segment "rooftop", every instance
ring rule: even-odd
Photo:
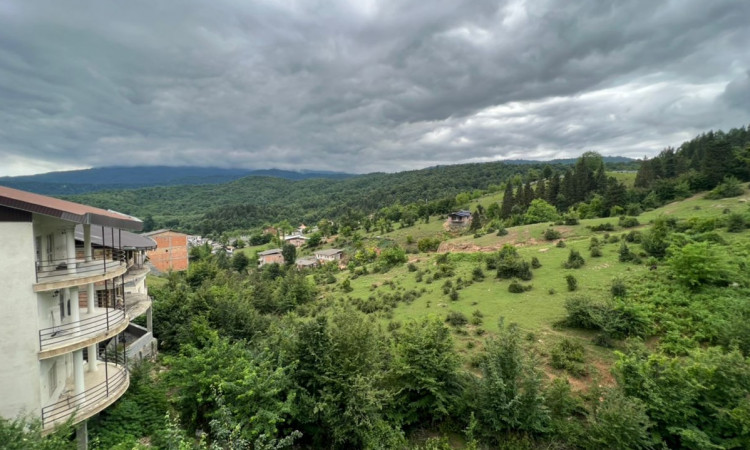
[[[0,206],[58,218],[77,223],[107,226],[138,231],[142,229],[143,225],[139,219],[128,215],[55,198],[1,186],[0,187]]]
[[[283,252],[282,251],[282,250],[278,248],[274,249],[272,249],[261,252],[258,253],[258,256],[262,256],[275,254]]]
[[[91,232],[91,240],[92,244],[106,247],[117,248],[122,248],[128,250],[147,250],[154,249],[158,246],[155,241],[145,235],[141,235],[104,226],[102,234],[102,228],[96,227],[92,227]],[[75,239],[79,241],[84,241],[83,225],[77,225],[75,229]],[[120,245],[120,237],[122,240],[122,245]]]
[[[331,256],[343,252],[343,250],[339,249],[327,249],[323,250],[319,250],[315,252],[316,255]]]

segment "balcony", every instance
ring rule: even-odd
[[[125,293],[126,303],[125,310],[129,318],[133,319],[142,315],[152,306],[152,299],[148,294],[132,293]]]
[[[34,286],[34,292],[40,292],[61,289],[110,279],[124,274],[127,269],[123,251],[115,250],[104,255],[98,255],[88,261],[78,258],[67,258],[37,262],[36,273],[37,282]]]
[[[127,328],[129,320],[123,305],[116,308],[95,308],[94,313],[88,313],[81,309],[79,321],[63,323],[59,325],[39,330],[40,351],[38,356],[40,360],[77,350],[112,337]]]
[[[41,414],[43,429],[45,434],[52,432],[55,427],[65,422],[73,416],[73,423],[78,423],[93,416],[109,406],[122,396],[129,386],[129,374],[124,365],[110,362],[106,363],[99,361],[97,370],[93,372],[89,371],[84,371],[84,391],[78,395],[74,394],[74,383],[71,377],[68,381],[62,393],[55,402],[43,407]]]

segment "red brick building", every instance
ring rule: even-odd
[[[157,242],[157,249],[146,252],[149,260],[157,270],[162,272],[187,270],[189,266],[188,235],[186,234],[167,229],[161,229],[144,234]]]

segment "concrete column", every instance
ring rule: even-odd
[[[87,305],[89,314],[93,314],[95,310],[96,304],[96,294],[95,287],[94,283],[88,283],[87,286]]]
[[[97,349],[97,344],[93,344],[87,347],[88,359],[88,372],[97,372],[98,368]]]
[[[87,420],[82,421],[84,422],[79,423],[76,427],[76,438],[77,446],[78,450],[88,450],[88,437],[87,424]]]
[[[78,350],[73,352],[74,372],[74,395],[76,395],[77,403],[82,403],[85,399],[84,395],[77,396],[83,393],[85,389],[84,379],[83,358],[83,350]]]
[[[153,324],[152,311],[152,307],[149,307],[147,311],[147,316],[146,321],[147,319],[147,329],[148,331],[153,333]]]
[[[84,254],[86,262],[90,262],[92,259],[91,235],[91,224],[83,224],[84,238]]]
[[[70,320],[74,323],[80,321],[79,293],[78,287],[73,287],[69,289],[69,298],[71,310],[71,316]],[[77,325],[75,329],[76,332],[80,331]]]
[[[66,256],[69,268],[75,268],[75,256],[76,258],[75,249],[75,238],[74,229],[67,229],[64,235],[66,240],[66,251],[67,255]]]

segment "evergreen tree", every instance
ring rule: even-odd
[[[702,166],[702,175],[704,176],[709,187],[714,187],[720,183],[723,179],[734,167],[736,163],[731,145],[726,139],[716,139],[707,146]]]
[[[516,203],[514,199],[513,191],[513,187],[512,182],[508,181],[505,189],[501,207],[500,212],[502,218],[505,219],[510,217],[512,212],[513,207]]]
[[[535,198],[545,200],[546,202],[547,198],[546,187],[546,182],[543,178],[537,182],[535,197]]]
[[[524,208],[527,208],[531,203],[534,199],[534,192],[530,181],[527,181],[523,187],[523,202]]]
[[[559,208],[561,207],[558,203],[558,195],[560,194],[561,184],[559,175],[554,174],[550,180],[549,185],[547,189],[547,202]]]

